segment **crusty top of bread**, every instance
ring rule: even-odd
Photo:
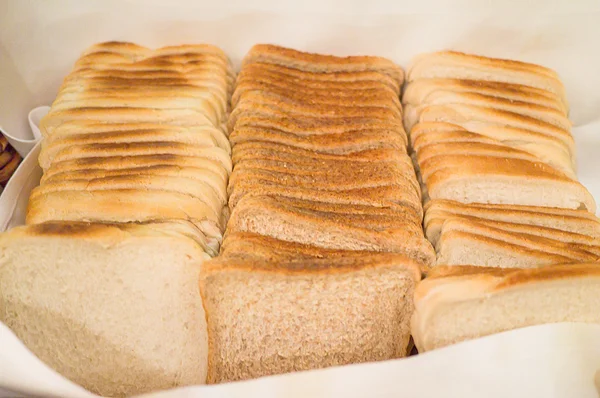
[[[472,203],[468,204],[450,200],[442,199],[436,199],[430,201],[423,206],[426,212],[432,209],[465,209],[469,210],[473,208],[475,216],[477,209],[481,209],[490,211],[505,212],[516,212],[539,213],[549,214],[564,217],[584,218],[598,223],[600,229],[600,219],[594,214],[588,211],[563,208],[546,207],[522,205],[498,204]]]
[[[436,53],[428,54],[424,54],[424,56],[436,56],[442,58],[453,59],[459,61],[464,61],[475,62],[487,65],[496,65],[512,69],[530,71],[558,79],[558,74],[552,69],[535,64],[526,62],[507,59],[489,57],[477,55],[456,51],[442,51]]]
[[[549,281],[553,281],[573,278],[600,277],[600,263],[592,262],[594,263],[576,263],[552,265],[535,268],[519,269],[521,268],[504,268],[469,266],[439,266],[435,267],[428,273],[427,278],[431,283],[437,280],[452,280],[449,278],[466,279],[482,276],[490,281],[489,292],[497,291],[526,284]],[[421,292],[426,289],[418,288]]]
[[[7,233],[0,234],[0,241],[13,240],[19,240],[28,237],[63,237],[71,239],[91,239],[105,241],[109,245],[118,244],[122,242],[129,236],[161,236],[178,235],[172,231],[186,232],[180,235],[190,237],[201,233],[193,224],[181,221],[173,221],[141,223],[96,223],[72,221],[50,221],[42,223],[23,226],[13,228]],[[174,228],[170,230],[170,223]]]
[[[422,103],[430,94],[440,91],[463,92],[471,92],[483,94],[500,98],[515,99],[526,102],[538,104],[553,108],[560,111],[566,115],[568,110],[561,101],[559,96],[548,91],[524,85],[490,81],[462,79],[429,78],[427,79],[417,79],[409,84],[403,94],[402,102],[416,105]]]
[[[365,56],[355,56],[341,57],[304,52],[270,44],[258,44],[252,47],[242,62],[242,66],[255,62],[264,62],[278,64],[297,68],[322,72],[355,71],[380,71],[392,76],[401,84],[405,78],[402,69],[389,60],[381,57]]]
[[[215,272],[228,271],[244,271],[274,273],[285,275],[324,274],[336,274],[357,271],[370,268],[391,268],[402,267],[415,282],[421,280],[421,268],[420,264],[404,255],[392,253],[382,253],[370,252],[364,256],[354,257],[312,258],[304,258],[299,260],[291,259],[278,262],[270,262],[255,260],[229,259],[216,258],[203,264],[203,274],[207,275]]]

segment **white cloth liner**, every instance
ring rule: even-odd
[[[600,168],[600,78],[599,15],[600,3],[593,0],[490,0],[426,0],[407,2],[388,0],[306,0],[299,2],[231,0],[227,2],[140,0],[109,0],[33,2],[6,0],[0,4],[0,125],[6,134],[26,142],[17,149],[24,154],[31,149],[37,137],[31,133],[27,114],[32,108],[51,103],[62,80],[83,48],[102,40],[129,40],[152,47],[170,44],[209,42],[222,47],[236,64],[254,42],[272,42],[311,51],[339,54],[370,54],[386,56],[406,67],[410,59],[418,53],[447,48],[539,63],[556,69],[566,84],[578,153],[579,179],[600,200],[600,181],[596,173]],[[597,397],[600,389],[600,325],[558,324],[528,328],[479,339],[407,359],[300,373],[218,386],[190,387],[151,395],[155,397],[350,397],[511,397]],[[83,397],[91,396],[46,367],[28,352],[4,325],[0,324],[0,397],[20,395]],[[23,223],[28,194],[38,182],[42,172],[37,164],[39,145],[26,157],[0,198],[0,231]]]

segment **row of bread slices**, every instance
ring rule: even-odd
[[[233,96],[230,120],[233,170],[229,183],[229,205],[231,213],[220,257],[204,264],[200,285],[208,320],[209,352],[208,382],[222,382],[335,365],[384,359],[405,356],[409,341],[408,320],[412,305],[404,298],[413,278],[420,278],[420,267],[432,264],[434,253],[422,230],[421,194],[407,146],[399,97],[404,72],[389,60],[375,57],[336,57],[304,53],[269,45],[253,46],[243,61]]]
[[[575,149],[563,86],[554,71],[532,64],[451,53],[438,53],[418,57],[410,68],[403,97],[405,126],[409,132],[413,157],[425,196],[424,225],[426,235],[436,249],[437,265],[416,288],[412,333],[418,349],[424,351],[467,339],[533,324],[565,321],[600,322],[595,314],[600,303],[593,293],[598,287],[599,266],[595,262],[600,256],[600,220],[595,216],[596,204],[589,192],[576,180]]]
[[[172,228],[188,230],[190,234],[197,237],[209,256],[217,255],[225,224],[223,210],[227,203],[226,183],[232,168],[226,125],[229,109],[229,100],[233,87],[234,75],[228,59],[220,49],[207,45],[193,45],[170,47],[152,50],[129,43],[108,42],[93,46],[85,52],[65,79],[48,114],[40,123],[44,138],[39,160],[44,172],[41,184],[31,194],[26,223],[32,224],[53,220],[107,222],[172,222]]]

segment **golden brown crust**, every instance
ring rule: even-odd
[[[264,62],[293,67],[302,70],[325,72],[378,71],[389,75],[401,84],[405,78],[402,69],[389,60],[380,57],[366,56],[357,56],[341,57],[303,52],[284,47],[267,44],[259,44],[252,47],[242,62],[242,67],[251,63],[258,62]]]
[[[216,258],[203,264],[202,273],[205,277],[213,273],[226,272],[256,272],[273,273],[288,276],[319,274],[334,274],[359,271],[368,268],[376,268],[403,267],[416,283],[421,277],[421,265],[404,255],[392,253],[378,253],[368,252],[363,256],[324,258],[307,258],[296,260],[292,259],[279,262],[271,262],[236,259],[224,259]]]
[[[456,278],[462,279],[475,278],[479,276],[490,276],[494,277],[494,283],[490,285],[489,292],[498,292],[502,290],[527,284],[560,280],[572,278],[595,277],[600,277],[600,263],[592,262],[594,263],[569,263],[550,265],[526,269],[512,268],[504,268],[469,266],[435,266],[427,275],[427,280],[442,280]]]

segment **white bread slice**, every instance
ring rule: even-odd
[[[190,156],[220,161],[227,171],[232,169],[231,157],[226,151],[218,147],[202,147],[176,142],[138,142],[126,144],[122,143],[118,144],[87,144],[67,147],[63,149],[54,156],[53,162],[61,162],[70,160],[86,158],[109,157],[115,156],[119,157],[123,156],[130,157],[146,155],[176,155],[189,157]]]
[[[419,148],[419,151],[415,151],[418,164],[424,163],[427,160],[437,156],[444,157],[452,157],[455,155],[466,155],[483,156],[493,158],[512,158],[526,160],[532,162],[540,161],[537,157],[527,152],[501,145],[489,143],[475,142],[451,142],[447,143],[433,143]]]
[[[420,123],[416,124],[411,133],[411,140],[434,131],[450,132],[452,129],[479,134],[497,141],[502,144],[515,149],[526,151],[536,156],[542,161],[569,175],[575,174],[576,162],[566,146],[556,138],[530,131],[516,128],[500,126],[483,122],[466,121],[463,123],[453,119],[442,109],[433,106],[423,112]],[[441,122],[445,120],[452,123]]]
[[[596,204],[594,199],[586,188],[578,182],[572,180],[542,163],[530,162],[519,159],[504,159],[494,162],[473,157],[464,160],[454,156],[454,161],[449,160],[440,165],[431,166],[429,170],[420,165],[421,169],[421,174],[426,183],[429,197],[433,199],[447,199],[467,203],[507,204],[552,207],[558,207],[572,209],[586,209],[591,212],[596,212]],[[432,164],[433,157],[428,160]],[[460,174],[455,171],[460,168]]]
[[[477,267],[436,267],[425,280],[418,285],[415,294],[415,311],[411,323],[411,331],[419,352],[424,352],[470,339],[519,328],[548,323],[569,322],[600,323],[600,303],[598,293],[600,289],[600,264],[596,263],[553,265],[535,269],[519,270],[515,269],[493,270]]]
[[[403,109],[404,115],[404,124],[406,129],[409,130],[418,122],[421,112],[429,106],[434,105],[439,105],[462,104],[496,109],[530,117],[557,127],[566,131],[571,131],[572,124],[564,113],[556,109],[521,101],[517,101],[494,97],[476,93],[463,93],[439,91],[429,95],[426,101],[420,104],[406,104]]]
[[[82,191],[58,191],[39,196],[32,195],[29,201],[26,218],[27,224],[37,224],[49,221],[78,221],[116,223],[135,222],[145,222],[167,220],[188,220],[197,225],[207,236],[214,237],[220,240],[223,227],[222,212],[216,213],[211,207],[199,199],[192,196],[179,193],[159,190],[149,191],[129,190],[120,190]]]
[[[204,264],[200,281],[200,291],[206,308],[210,350],[208,382],[213,383],[247,379],[270,375],[346,364],[376,361],[403,357],[407,355],[409,344],[409,324],[413,309],[412,294],[421,273],[419,265],[405,256],[394,254],[370,253],[361,257],[288,260],[273,262],[225,259],[215,259]]]
[[[122,189],[137,190],[144,192],[156,190],[174,192],[195,197],[209,206],[218,214],[227,202],[226,187],[216,176],[204,173],[192,178],[167,176],[124,174],[116,176],[103,177],[94,179],[86,178],[77,180],[47,181],[34,189],[31,194],[32,199],[57,191],[80,191],[91,192],[107,190],[118,190]]]
[[[225,114],[218,114],[209,101],[198,98],[165,98],[159,95],[147,95],[140,97],[130,97],[120,98],[117,94],[110,97],[86,98],[85,95],[81,95],[74,99],[62,99],[58,101],[54,101],[52,105],[52,112],[57,112],[85,108],[101,108],[130,107],[161,110],[179,109],[184,110],[193,109],[201,114],[209,120],[214,125],[220,124]]]
[[[421,112],[419,121],[443,121],[470,127],[464,127],[470,131],[481,133],[480,129],[471,129],[470,126],[481,124],[486,125],[494,125],[506,127],[510,127],[522,130],[526,130],[554,138],[564,145],[573,157],[575,153],[575,149],[574,140],[569,130],[563,129],[530,117],[525,116],[517,113],[499,110],[489,107],[460,104],[448,104],[444,105],[432,105],[427,107]]]
[[[526,226],[552,228],[567,232],[588,236],[593,239],[600,239],[600,219],[594,214],[587,211],[534,206],[502,205],[474,203],[466,204],[454,201],[437,199],[431,201],[424,206],[425,212],[424,225],[430,239],[435,242],[436,230],[430,227],[434,219],[444,219],[452,215],[464,217],[469,216],[476,217],[481,220],[485,220],[526,225]]]
[[[194,239],[174,232],[162,233],[163,225],[158,228],[128,224],[104,225],[81,223],[47,223],[19,228],[0,234],[0,320],[8,326],[38,358],[69,379],[95,393],[104,396],[128,396],[185,385],[204,384],[207,372],[207,337],[205,316],[197,285],[202,262],[208,257]]]
[[[503,241],[512,245],[524,247],[545,252],[549,254],[555,254],[569,258],[572,262],[594,261],[598,260],[598,256],[590,252],[586,251],[578,245],[570,244],[544,237],[512,231],[508,232],[498,228],[478,222],[475,220],[457,217],[450,217],[444,221],[441,231],[441,236],[452,231],[459,231],[466,232]],[[484,264],[471,263],[471,265],[477,266]]]
[[[229,232],[251,232],[286,241],[312,245],[328,249],[381,251],[402,253],[424,264],[430,265],[434,260],[433,249],[423,235],[421,225],[413,223],[411,215],[405,218],[390,219],[386,222],[384,218],[372,220],[377,216],[358,215],[350,216],[338,213],[318,211],[306,208],[294,207],[265,196],[249,196],[240,201],[233,210],[227,226]]]
[[[512,234],[518,234],[533,237],[537,237],[551,240],[555,243],[559,242],[562,247],[566,243],[569,247],[577,250],[586,252],[595,256],[600,256],[600,239],[577,233],[563,231],[559,229],[507,222],[496,221],[492,221],[474,216],[467,216],[463,215],[459,216],[449,214],[429,216],[426,226],[426,235],[434,247],[437,245],[445,220],[457,218],[495,229]]]
[[[568,257],[507,243],[501,240],[470,233],[461,231],[450,231],[442,234],[436,248],[438,265],[468,265],[477,264],[477,266],[530,268],[543,265],[566,263],[570,261]]]
[[[99,124],[88,121],[75,121],[66,123],[53,131],[52,135],[43,138],[43,147],[77,144],[95,143],[103,143],[114,137],[122,142],[127,141],[133,142],[140,141],[148,141],[153,134],[157,134],[153,141],[169,141],[178,140],[183,142],[194,143],[200,141],[200,146],[206,140],[230,152],[231,146],[224,133],[220,130],[211,126],[189,127],[154,124],[149,123],[129,124],[121,123],[109,124],[103,123]],[[191,136],[198,135],[197,139]]]
[[[407,81],[411,82],[418,79],[427,78],[445,78],[479,80],[500,82],[525,85],[552,92],[558,96],[568,108],[564,86],[555,71],[538,65],[511,60],[492,58],[451,51],[441,51],[433,53],[420,55],[413,60],[407,71]]]
[[[105,82],[98,82],[98,78],[90,81],[80,81],[75,85],[65,86],[58,94],[53,104],[64,108],[73,107],[79,100],[105,101],[99,103],[107,105],[111,100],[127,105],[132,104],[141,97],[147,97],[146,101],[140,103],[152,106],[151,100],[155,99],[159,102],[164,102],[168,99],[176,99],[179,107],[187,102],[191,108],[199,107],[210,112],[210,120],[224,120],[229,109],[227,89],[223,84],[208,81],[200,85],[193,85],[185,80],[172,84],[164,85],[157,85],[143,84],[125,86],[112,84]]]
[[[115,144],[119,143],[123,144],[138,143],[169,142],[175,142],[192,145],[201,148],[213,147],[217,146],[217,142],[208,134],[204,134],[197,132],[191,132],[175,134],[169,131],[164,132],[148,131],[133,131],[127,132],[96,133],[87,135],[81,135],[58,140],[49,144],[42,139],[42,147],[39,158],[40,165],[44,170],[48,169],[55,156],[62,151],[72,146],[102,144]]]
[[[87,170],[115,171],[128,169],[166,167],[204,169],[209,170],[217,174],[222,178],[226,179],[231,169],[227,170],[223,164],[219,161],[211,159],[189,156],[183,156],[167,154],[162,154],[158,155],[115,156],[77,158],[60,162],[54,162],[51,167],[44,174],[42,178],[42,182],[56,175],[65,175]]]
[[[54,182],[70,180],[76,180],[106,178],[125,175],[178,177],[196,179],[202,180],[202,175],[206,175],[210,176],[210,181],[215,183],[214,188],[219,190],[221,186],[227,187],[227,172],[221,167],[208,168],[186,167],[182,167],[171,165],[157,165],[153,166],[116,169],[80,169],[57,173],[50,175],[46,172],[42,178],[41,184],[48,182]],[[208,162],[209,167],[215,165]]]
[[[40,123],[40,130],[46,130],[47,135],[52,134],[54,128],[60,124],[74,120],[104,120],[110,123],[116,122],[123,123],[136,123],[140,122],[145,123],[149,122],[170,124],[182,126],[201,126],[206,125],[213,126],[212,122],[202,113],[193,109],[158,109],[123,107],[83,107],[59,111],[51,111],[44,117]],[[213,125],[219,129],[219,125]]]
[[[454,143],[458,142],[463,143],[479,143],[499,145],[504,145],[501,141],[479,134],[467,131],[457,126],[456,130],[449,131],[443,130],[438,131],[434,130],[428,131],[424,133],[411,134],[411,146],[414,152],[419,152],[420,149],[430,145],[446,143]],[[417,131],[417,127],[425,123],[418,123],[412,131]]]
[[[402,104],[418,105],[427,101],[429,96],[440,91],[459,93],[475,93],[508,100],[524,102],[554,109],[561,112],[565,117],[568,113],[568,110],[562,102],[559,96],[549,91],[524,85],[480,80],[456,79],[434,78],[429,78],[425,79],[417,79],[407,84],[402,96]]]

